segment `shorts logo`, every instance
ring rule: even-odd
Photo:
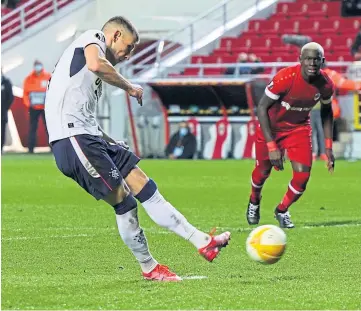
[[[314,97],[314,100],[317,101],[320,99],[321,95],[320,93],[316,93]]]
[[[109,176],[116,180],[119,179],[120,176],[118,171],[116,167],[115,167],[111,168],[111,169],[109,173]]]
[[[101,176],[98,173],[88,160],[86,160],[83,164],[85,168],[89,174],[90,175],[94,178],[98,178]]]

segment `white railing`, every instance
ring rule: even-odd
[[[128,68],[134,65],[144,65],[152,63],[154,68],[160,65],[164,59],[176,53],[185,47],[190,47],[191,52],[197,50],[199,41],[215,32],[216,38],[220,36],[237,25],[237,18],[244,13],[248,13],[246,17],[250,18],[255,14],[271,4],[275,3],[279,0],[252,0],[248,1],[240,0],[223,0],[217,5],[200,15],[183,27],[178,30],[173,32],[149,46],[133,56],[129,61],[121,66],[121,72],[126,72]]]
[[[228,74],[222,73],[221,77],[246,79],[263,78],[271,78],[276,73],[278,69],[297,64],[297,62],[268,62],[266,63],[224,63],[202,64],[177,64],[171,67],[160,66],[162,70],[159,71],[160,74],[154,78],[150,79],[142,79],[134,77],[132,80],[141,83],[146,83],[158,79],[189,79],[190,75],[180,76],[173,77],[168,73],[181,72],[188,68],[195,68],[200,70],[192,77],[199,78],[215,78],[211,75],[205,75],[205,70],[212,68],[221,68],[225,70],[229,68],[235,69],[233,74]],[[247,74],[239,74],[239,68],[272,68],[271,73]],[[351,68],[355,64],[352,62],[327,62],[327,66],[331,68],[334,67],[343,67],[346,69]],[[151,65],[136,65],[132,66],[131,70],[146,70],[153,67],[152,63]],[[216,76],[220,78],[220,75]]]
[[[13,10],[1,18],[1,22],[2,42],[10,38],[14,35],[22,32],[36,21],[41,19],[51,14],[56,14],[59,8],[63,6],[64,4],[70,2],[67,0],[30,0],[18,8]],[[33,7],[31,6],[36,5]]]

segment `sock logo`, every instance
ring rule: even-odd
[[[139,243],[144,245],[145,243],[146,245],[146,239],[144,235],[142,228],[139,233],[136,235],[135,236],[133,240]]]

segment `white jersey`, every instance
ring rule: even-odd
[[[97,44],[100,48],[101,52],[105,57],[106,46],[104,32],[97,30],[88,30],[78,37],[64,52],[58,62],[52,74],[46,94],[45,107],[45,115],[50,142],[80,134],[88,134],[98,136],[102,136],[96,118],[96,106],[99,99],[102,94],[102,80],[87,68],[84,52],[84,48],[91,44]]]

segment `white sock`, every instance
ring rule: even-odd
[[[137,212],[137,208],[136,208],[122,215],[116,214],[116,217],[119,233],[122,239],[132,252],[135,257],[138,261],[140,265],[143,272],[148,273],[154,269],[158,263],[152,256],[149,251],[147,241],[142,229],[139,225],[138,217]]]
[[[190,224],[184,216],[172,206],[169,202],[165,200],[163,196],[162,196],[157,189],[155,193],[151,198],[144,202],[142,204],[145,210],[152,220],[159,225],[172,231],[183,238],[190,241],[197,249],[201,248],[209,244],[210,240],[210,236],[205,233],[200,231]]]

